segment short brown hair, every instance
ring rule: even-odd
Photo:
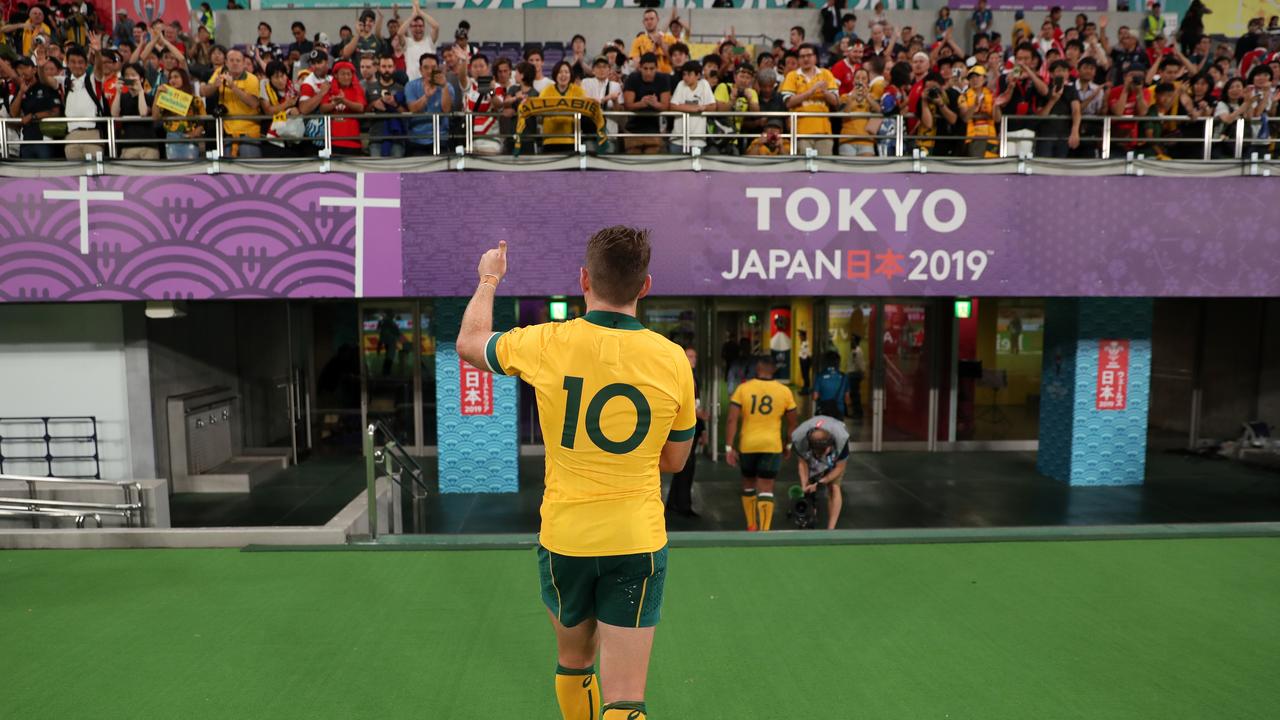
[[[648,230],[621,226],[612,226],[596,232],[587,243],[586,266],[594,293],[607,302],[614,305],[626,305],[636,300],[643,288],[647,277],[651,252]]]

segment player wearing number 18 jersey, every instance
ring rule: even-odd
[[[796,426],[797,407],[791,390],[774,379],[775,365],[771,356],[761,356],[756,363],[756,377],[739,385],[731,397],[726,432],[726,454],[728,463],[739,465],[743,479],[742,502],[749,530],[770,531],[774,502],[774,485],[784,454],[782,427],[785,419],[788,438]],[[733,447],[740,421],[741,437],[736,453]]]
[[[543,600],[548,609],[559,645],[556,691],[564,719],[596,718],[596,703],[603,700],[605,720],[646,718],[643,697],[649,653],[662,602],[667,558],[665,524],[659,472],[680,470],[687,459],[696,424],[693,377],[684,349],[642,326],[635,316],[636,301],[650,289],[648,233],[618,226],[600,231],[590,241],[580,279],[587,306],[586,316],[568,322],[539,324],[502,333],[491,333],[492,304],[486,286],[495,286],[505,270],[505,243],[480,261],[481,282],[464,318],[457,346],[464,360],[494,373],[517,376],[535,389],[546,450],[545,489],[541,509],[542,522],[538,550]],[[593,668],[597,647],[608,661],[603,698]]]

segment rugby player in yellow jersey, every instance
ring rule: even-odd
[[[762,356],[757,360],[756,377],[739,385],[730,398],[726,437],[726,459],[731,466],[740,466],[743,479],[742,500],[748,531],[770,531],[774,504],[774,483],[784,457],[789,457],[789,442],[784,455],[782,424],[786,421],[786,435],[789,439],[796,426],[797,407],[790,389],[774,379],[775,363],[771,356]],[[737,452],[733,449],[740,421],[742,433]]]
[[[648,267],[651,252],[647,231],[618,226],[603,229],[590,238],[579,280],[588,311],[582,319],[517,328],[505,333],[492,333],[493,297],[506,269],[506,242],[485,253],[479,264],[480,283],[465,313],[457,342],[458,355],[478,368],[518,377],[535,388],[543,435],[547,438],[545,481],[539,551],[542,596],[556,634],[559,656],[554,688],[564,720],[594,719],[603,701],[603,720],[642,720],[647,717],[644,696],[650,652],[662,602],[667,558],[665,523],[659,473],[681,470],[690,452],[696,424],[694,381],[684,349],[642,326],[636,318],[636,303],[652,287]],[[598,678],[593,669],[598,652],[602,668]]]

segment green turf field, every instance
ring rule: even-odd
[[[648,700],[653,719],[778,718],[936,719],[1275,718],[1280,701],[1280,539],[1191,540],[673,549],[663,622],[658,632]],[[549,629],[538,599],[533,551],[243,553],[234,551],[13,551],[0,553],[0,614],[4,627],[0,666],[0,718],[161,718],[436,719],[559,718],[550,684],[555,662]]]

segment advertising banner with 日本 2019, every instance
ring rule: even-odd
[[[604,226],[626,224],[651,230],[653,295],[1153,296],[1265,295],[1280,292],[1280,254],[1260,252],[1256,240],[1280,223],[1280,203],[1274,202],[1275,180],[1265,179],[1104,178],[836,173],[704,173],[555,172],[549,173],[464,173],[402,176],[403,214],[405,294],[470,295],[477,257],[500,238],[509,241],[510,273],[500,292],[518,295],[576,294],[587,238]],[[447,237],[447,252],[430,240]]]

